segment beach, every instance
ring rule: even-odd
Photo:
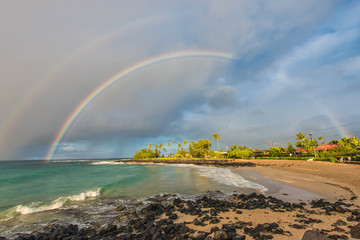
[[[68,223],[52,221],[35,230],[17,234],[8,238],[31,239],[142,239],[301,239],[305,233],[322,235],[326,239],[355,239],[356,233],[360,227],[356,227],[360,222],[359,192],[360,176],[360,165],[288,160],[196,160],[157,159],[142,161],[136,161],[131,160],[87,162],[81,165],[94,171],[100,167],[107,171],[108,167],[136,171],[153,173],[162,171],[161,176],[179,174],[177,181],[187,181],[191,184],[190,176],[195,185],[202,184],[195,194],[190,195],[176,194],[162,194],[146,198],[134,198],[123,201],[103,201],[102,205],[108,205],[107,210],[93,211],[93,215],[99,214],[104,217],[93,217],[84,224]],[[247,188],[240,192],[233,191],[234,187],[223,187],[235,183],[233,177],[242,176],[237,181],[246,184]],[[56,216],[60,211],[64,216],[76,210],[50,209],[41,213]],[[209,188],[215,182],[222,183],[223,189]],[[155,184],[169,185],[168,178]],[[112,184],[107,187],[109,193],[115,190]],[[145,184],[148,180],[144,179],[142,192],[146,190]],[[94,208],[98,205],[86,205],[86,208]],[[208,188],[207,193],[200,193]],[[158,173],[155,179],[160,179]],[[181,190],[181,184],[176,191]],[[100,195],[105,192],[99,190]],[[21,220],[28,215],[23,215]],[[213,182],[206,179],[213,179]]]
[[[271,231],[263,231],[263,234],[269,233],[273,237],[250,236],[245,233],[242,226],[241,230],[236,229],[236,233],[249,239],[301,239],[304,234],[307,230],[315,230],[324,235],[330,236],[331,239],[352,239],[349,227],[354,226],[360,221],[359,215],[360,207],[359,195],[360,185],[360,165],[294,160],[234,160],[227,164],[233,171],[240,174],[247,179],[254,182],[262,184],[269,189],[264,195],[274,197],[281,200],[294,203],[306,203],[303,208],[295,208],[290,211],[284,210],[279,211],[266,207],[263,209],[241,209],[241,214],[238,214],[236,209],[219,213],[219,222],[213,224],[199,223],[197,217],[190,214],[185,214],[180,212],[176,212],[179,218],[174,222],[179,223],[186,222],[188,227],[197,231],[196,234],[204,233],[212,233],[206,236],[215,237],[215,232],[210,230],[215,227],[222,229],[227,225],[236,226],[237,223],[242,222],[252,223],[253,227],[260,226],[271,223],[278,224],[280,229],[286,232],[286,234],[271,234]],[[320,199],[326,199],[324,202],[333,203],[332,207],[337,206],[350,206],[348,210],[340,209],[332,211],[328,211],[326,204],[315,204]],[[217,162],[206,161],[206,164],[223,166]],[[247,166],[249,162],[257,166]],[[302,222],[307,222],[308,224],[298,225]],[[243,166],[238,167],[239,164]]]
[[[360,196],[360,165],[348,164],[343,164],[326,162],[291,160],[251,160],[252,163],[256,164],[256,168],[251,168],[245,167],[240,169],[242,170],[260,174],[264,177],[279,181],[289,185],[309,191],[323,196],[327,199],[334,201],[343,198],[347,199]],[[359,197],[358,199],[357,197],[356,204],[360,205]],[[251,176],[252,180],[257,176]]]
[[[266,160],[260,159],[258,160],[192,160],[187,163],[224,167],[229,167],[251,181],[264,183],[276,180],[274,184],[279,185],[279,182],[288,186],[281,185],[284,187],[292,186],[300,189],[305,190],[332,201],[342,198],[348,198],[360,196],[360,165],[350,164],[344,164],[315,161],[291,160]],[[186,163],[186,159],[177,160],[171,159],[154,159],[150,161],[140,161],[128,160],[129,163],[141,163],[145,164],[156,163]],[[360,199],[355,202],[360,205]]]

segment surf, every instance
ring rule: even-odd
[[[68,196],[60,197],[56,199],[49,203],[45,203],[40,201],[38,202],[33,202],[29,204],[23,205],[18,205],[0,213],[0,222],[9,220],[14,217],[18,215],[24,215],[59,209],[64,209],[68,206],[69,208],[74,203],[96,198],[96,197],[100,196],[101,192],[101,188],[95,188],[97,189],[92,189],[81,193]]]

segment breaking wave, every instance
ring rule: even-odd
[[[100,195],[100,192],[101,188],[96,188],[98,189],[91,190],[74,195],[63,197],[56,199],[50,203],[49,204],[45,204],[41,202],[34,202],[28,205],[19,205],[0,213],[0,222],[8,220],[14,217],[19,214],[24,215],[28,214],[41,212],[51,210],[60,209],[65,207],[65,205],[74,202],[84,201],[88,199],[95,198]]]
[[[124,164],[123,162],[115,161],[97,161],[99,162],[95,162],[89,163],[92,165],[115,165]]]
[[[268,189],[262,185],[257,183],[252,182],[248,180],[247,180],[240,175],[233,172],[229,169],[225,168],[212,167],[204,166],[199,166],[191,164],[171,164],[172,166],[179,167],[185,167],[192,168],[196,169],[199,175],[205,177],[210,178],[220,183],[225,185],[239,187],[259,190],[263,193],[267,191]]]

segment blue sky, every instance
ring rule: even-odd
[[[34,1],[29,2],[5,1],[0,10],[0,63],[0,160],[23,159],[43,159],[46,155],[60,130],[76,107],[101,84],[118,73],[147,59],[176,52],[195,51],[215,51],[234,56],[234,61],[221,61],[216,59],[200,58],[179,59],[163,62],[140,70],[123,78],[102,93],[81,112],[59,145],[55,158],[85,158],[130,157],[138,149],[146,146],[150,143],[167,145],[168,142],[209,138],[215,131],[222,137],[221,148],[234,144],[265,149],[271,140],[281,146],[289,141],[294,143],[296,133],[313,131],[315,137],[323,136],[327,141],[360,134],[360,14],[360,3],[356,1],[290,1],[286,0],[264,1],[119,1]]]

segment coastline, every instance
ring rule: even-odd
[[[255,183],[261,184],[269,190],[262,194],[243,194],[237,193],[225,194],[215,191],[205,193],[190,199],[179,195],[168,195],[155,196],[145,200],[133,200],[114,206],[115,216],[111,222],[100,222],[96,225],[83,228],[73,225],[63,226],[50,224],[41,230],[27,234],[18,234],[19,239],[63,239],[69,237],[73,239],[92,239],[96,238],[107,239],[201,239],[301,239],[305,232],[309,231],[313,234],[318,234],[336,239],[352,239],[353,231],[360,231],[360,211],[357,187],[360,167],[351,165],[301,161],[271,160],[187,160],[177,161],[177,159],[150,161],[135,161],[129,159],[121,162],[132,164],[189,164],[224,167]],[[342,176],[351,170],[349,174]]]
[[[360,205],[360,173],[360,165],[344,164],[325,162],[316,162],[297,160],[234,160],[216,160],[194,159],[163,159],[137,160],[129,159],[124,161],[124,163],[139,164],[189,164],[222,167],[228,167],[232,168],[234,172],[240,173],[245,179],[261,184],[265,181],[271,182],[278,187],[287,188],[288,193],[284,192],[280,194],[274,194],[270,193],[270,195],[289,201],[293,201],[297,199],[287,197],[283,194],[298,193],[293,190],[289,186],[309,192],[314,194],[314,199],[319,198],[324,198],[333,201],[343,198],[349,199],[353,197],[357,197],[356,204]],[[312,199],[305,197],[304,201]]]
[[[348,199],[352,197],[357,197],[356,204],[360,205],[359,195],[360,197],[360,166],[358,165],[343,164],[324,162],[313,162],[294,160],[252,160],[252,163],[256,164],[256,168],[240,168],[244,171],[255,172],[265,177],[282,182],[289,185],[321,195],[327,199],[333,201],[343,198]]]

